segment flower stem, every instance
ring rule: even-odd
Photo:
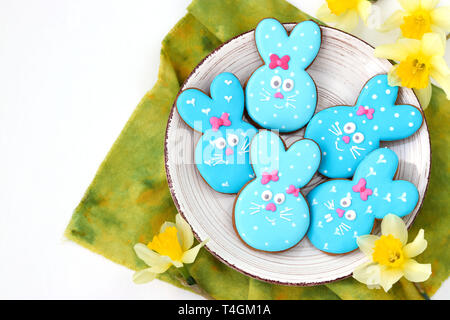
[[[196,282],[195,280],[190,274],[186,267],[183,265],[182,267],[178,268],[178,269],[180,273],[183,277],[188,285],[191,286],[196,284]]]

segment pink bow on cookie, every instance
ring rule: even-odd
[[[299,194],[300,189],[295,187],[294,185],[290,185],[287,190],[286,193],[289,194],[293,194],[296,198],[297,196],[298,198]]]
[[[371,120],[372,118],[373,120],[373,115],[375,111],[373,108],[367,108],[367,109],[363,106],[359,106],[359,107],[356,114],[359,116],[364,115],[366,115],[367,119]]]
[[[368,196],[372,195],[372,190],[367,188],[366,187],[366,180],[363,178],[361,178],[358,183],[354,186],[353,185],[352,190],[355,192],[359,192],[362,200],[365,201],[368,199]]]
[[[219,118],[215,117],[211,117],[210,119],[210,123],[212,126],[212,130],[214,131],[218,131],[218,129],[222,126],[229,126],[231,125],[231,121],[229,119],[229,114],[227,113],[222,113],[221,117]]]
[[[281,67],[282,69],[287,70],[288,68],[288,63],[290,59],[291,58],[287,55],[285,55],[281,58],[279,58],[279,56],[275,54],[271,54],[270,57],[271,63],[270,61],[269,68],[272,69],[273,69],[277,67]]]
[[[279,180],[278,174],[278,170],[274,170],[270,173],[267,172],[263,172],[261,182],[264,185],[270,182],[270,181],[274,181],[275,182]]]

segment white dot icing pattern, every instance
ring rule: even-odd
[[[389,86],[386,74],[375,76],[369,80],[360,94],[354,106],[336,106],[325,109],[317,113],[308,124],[305,133],[305,137],[316,141],[323,152],[326,152],[327,156],[322,162],[319,168],[320,173],[330,178],[347,178],[352,177],[357,166],[366,155],[379,147],[381,141],[389,141],[403,139],[413,135],[421,126],[423,119],[422,114],[416,107],[409,105],[395,105],[399,88]],[[347,133],[344,129],[344,125],[349,122],[354,123],[356,130],[352,133]]]

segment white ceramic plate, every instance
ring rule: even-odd
[[[165,146],[166,150],[166,171],[172,196],[179,211],[191,226],[199,242],[209,238],[206,248],[220,260],[243,273],[255,278],[274,283],[306,286],[327,283],[350,276],[355,267],[365,262],[366,258],[359,250],[343,255],[332,255],[326,254],[313,247],[306,236],[295,248],[279,253],[268,253],[255,251],[243,244],[236,234],[232,224],[233,203],[236,196],[218,193],[208,186],[201,177],[194,164],[194,148],[200,136],[186,125],[173,107],[167,126]],[[332,28],[322,27],[322,44],[318,56],[307,70],[317,85],[318,95],[318,104],[316,112],[333,105],[353,105],[362,87],[372,76],[387,72],[392,66],[386,59],[378,59],[373,56],[373,48],[358,38]],[[225,71],[234,73],[244,86],[251,73],[262,64],[254,42],[254,32],[252,31],[234,38],[220,47],[203,60],[186,80],[182,89],[190,87],[198,88],[209,94],[209,86],[214,77]],[[420,208],[428,183],[431,158],[429,136],[425,120],[420,130],[408,139],[380,144],[390,148],[396,152],[400,161],[396,179],[403,179],[414,183],[418,188],[420,196],[419,204],[413,212],[404,218],[407,225],[411,225]],[[419,106],[418,101],[412,90],[401,87],[397,103]],[[304,129],[294,133],[281,135],[288,147],[304,135]],[[325,179],[317,174],[303,190],[303,194],[307,194],[311,188]],[[291,30],[295,24],[285,24],[286,30]],[[374,232],[379,234],[379,227]]]

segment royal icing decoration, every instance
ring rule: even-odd
[[[298,24],[288,35],[283,25],[274,19],[264,19],[258,25],[255,31],[255,40],[257,48],[264,64],[253,73],[249,79],[246,88],[246,105],[249,116],[261,127],[278,130],[282,132],[291,132],[304,127],[313,115],[317,104],[317,96],[316,87],[313,80],[305,70],[313,61],[317,55],[321,44],[321,29],[314,21],[306,21]]]
[[[339,179],[330,180],[315,187],[307,196],[308,201],[311,205],[311,225],[308,232],[308,238],[313,245],[323,251],[336,254],[347,253],[357,248],[355,233],[359,236],[371,233],[375,219],[382,219],[386,214],[391,213],[402,217],[410,213],[417,205],[419,195],[417,189],[412,183],[400,180],[392,181],[398,166],[398,157],[391,149],[381,148],[369,153],[359,165],[352,180]]]
[[[380,141],[389,141],[402,139],[410,136],[416,132],[421,126],[423,119],[421,112],[416,108],[410,105],[395,105],[398,91],[398,87],[393,87],[388,84],[387,75],[377,75],[369,80],[362,90],[357,101],[354,106],[339,106],[328,108],[319,112],[312,118],[305,131],[305,137],[316,141],[320,146],[323,157],[319,170],[321,174],[331,178],[347,178],[352,176],[357,166],[364,157],[373,150],[379,148]]]
[[[186,89],[178,96],[176,104],[178,112],[187,125],[203,134],[195,149],[195,162],[200,173],[204,179],[214,190],[224,193],[237,193],[253,176],[253,170],[249,162],[249,151],[250,141],[257,131],[253,126],[242,120],[244,108],[244,92],[238,79],[232,73],[221,73],[212,81],[210,89],[211,97],[196,89]]]
[[[320,150],[314,141],[306,139],[295,142],[287,151],[282,140],[274,133],[265,130],[260,132],[253,138],[250,149],[252,163],[255,173],[255,179],[246,185],[240,192],[236,201],[233,214],[235,228],[240,238],[249,246],[258,250],[274,252],[286,250],[296,245],[306,234],[310,220],[308,204],[300,192],[300,188],[308,183],[316,171],[320,163]]]

